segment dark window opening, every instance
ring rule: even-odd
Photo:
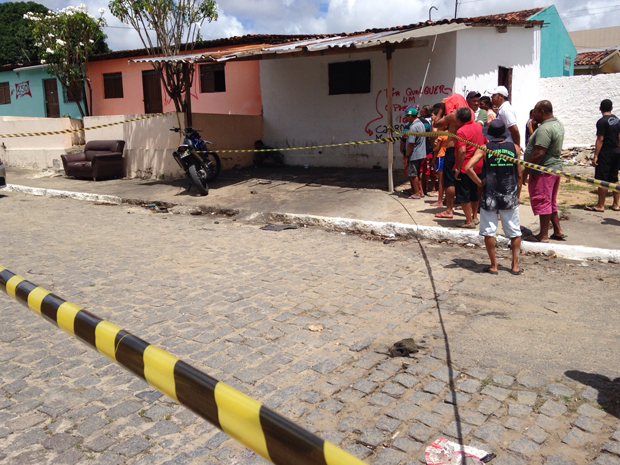
[[[370,60],[363,60],[359,61],[355,61],[335,63],[330,63],[328,71],[329,73],[329,95],[366,93],[370,93],[371,75],[371,67]]]
[[[75,83],[68,88],[62,85],[63,91],[63,95],[64,103],[74,102],[78,102],[82,100],[82,83]]]
[[[498,86],[505,86],[508,91],[509,96],[508,100],[512,102],[512,74],[513,68],[507,68],[500,66],[498,69]]]
[[[200,85],[201,93],[205,93],[226,92],[225,71],[225,63],[218,63],[216,64],[206,64],[200,65]]]
[[[10,86],[9,82],[4,82],[0,83],[0,104],[9,104],[11,103],[10,92]]]
[[[122,73],[111,73],[103,74],[104,86],[104,99],[123,98]]]

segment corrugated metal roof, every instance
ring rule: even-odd
[[[256,44],[233,47],[222,50],[205,51],[193,54],[167,57],[147,57],[131,60],[138,62],[159,62],[182,61],[188,62],[205,61],[212,61],[221,62],[235,59],[248,58],[259,55],[267,55],[291,53],[304,51],[311,52],[317,52],[331,48],[365,48],[388,43],[400,43],[422,37],[427,37],[468,28],[468,24],[460,23],[431,25],[424,27],[405,31],[397,30],[390,30],[379,32],[364,33],[347,36],[337,35],[333,37],[323,37],[315,39],[303,40],[290,43],[273,45],[269,44]]]
[[[291,53],[298,52],[317,52],[332,48],[366,48],[388,43],[396,44],[422,37],[428,37],[460,30],[475,26],[489,26],[506,25],[531,27],[542,25],[542,21],[530,21],[526,19],[543,9],[541,8],[493,15],[465,18],[458,18],[433,22],[428,21],[405,26],[400,26],[382,29],[374,29],[361,32],[323,35],[317,35],[313,37],[278,43],[248,43],[230,46],[224,49],[203,51],[191,54],[169,57],[151,57],[137,58],[130,61],[143,62],[158,62],[181,61],[189,62],[204,61],[213,61],[220,62],[238,59],[247,59],[255,56]]]

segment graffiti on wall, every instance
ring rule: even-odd
[[[17,100],[19,97],[23,97],[27,95],[31,97],[33,97],[32,96],[29,85],[29,81],[23,81],[25,82],[17,83],[15,85],[16,89],[15,90],[15,94]]]
[[[422,95],[435,95],[442,96],[440,100],[446,96],[452,94],[452,88],[442,85],[428,85],[423,88],[421,87],[414,89],[409,87],[403,92],[394,88],[392,91],[392,112],[396,114],[393,121],[394,127],[398,130],[404,129],[404,117],[403,113],[410,107],[416,105],[418,98]],[[377,116],[366,124],[365,129],[366,134],[370,137],[375,136],[376,139],[382,138],[387,134],[388,130],[387,126],[383,120],[388,111],[387,102],[388,93],[387,89],[382,89],[377,93],[375,101],[375,108]]]

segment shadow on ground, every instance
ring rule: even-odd
[[[468,270],[474,272],[480,272],[482,265],[473,260],[469,259],[462,259],[456,258],[452,260],[453,264],[445,265],[444,268],[450,269],[459,268]]]
[[[591,387],[598,391],[598,397],[597,402],[606,412],[620,419],[620,377],[613,379],[613,380],[603,375],[594,373],[590,373],[574,370],[565,371],[566,376],[583,384]]]
[[[255,179],[271,181],[292,182],[302,184],[317,184],[344,188],[359,189],[377,189],[387,191],[388,179],[387,169],[333,168],[312,167],[306,168],[293,166],[279,167],[259,167],[251,166],[246,168],[222,171],[218,179],[208,185],[215,189],[228,186]],[[159,185],[166,185],[183,188],[187,187],[188,179],[178,179],[176,180],[146,180],[141,184],[146,186]],[[403,172],[395,171],[393,177],[395,187],[408,180]]]

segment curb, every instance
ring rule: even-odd
[[[390,223],[341,218],[326,217],[284,213],[273,213],[268,216],[274,221],[301,223],[338,231],[355,232],[384,236],[393,235],[397,237],[408,238],[428,239],[442,241],[449,240],[460,244],[471,243],[484,246],[484,240],[477,231],[465,230],[459,230],[430,226],[426,226],[397,223]],[[542,253],[546,255],[555,253],[558,257],[575,260],[620,261],[620,249],[608,249],[551,243],[534,243],[522,241],[521,246],[521,252]],[[505,247],[509,246],[511,240],[499,235],[496,239],[497,245]]]
[[[248,220],[280,221],[286,223],[302,223],[306,225],[317,226],[336,231],[353,232],[405,238],[426,239],[441,241],[450,241],[461,244],[472,243],[483,247],[484,241],[477,231],[451,229],[433,226],[386,222],[381,222],[300,214],[274,212],[270,213],[253,212],[244,217]],[[8,184],[6,190],[30,195],[72,199],[95,202],[107,202],[134,205],[139,205],[151,203],[169,208],[177,207],[177,213],[201,214],[206,213],[222,213],[229,216],[240,214],[240,210],[211,207],[189,207],[186,213],[179,205],[162,202],[123,198],[118,196],[73,192]],[[521,252],[542,253],[546,255],[555,254],[559,257],[574,260],[620,261],[620,249],[605,249],[583,246],[548,243],[534,243],[522,241]],[[509,239],[499,235],[496,240],[498,246],[507,247],[510,243]]]

